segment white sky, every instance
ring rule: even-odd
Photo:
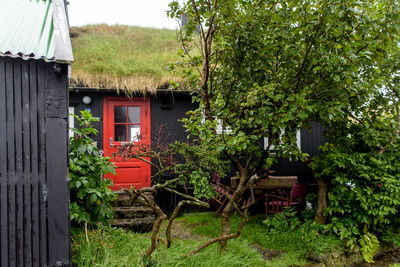
[[[68,7],[69,17],[71,26],[79,26],[89,24],[95,24],[104,23],[112,25],[113,24],[117,24],[134,25],[148,27],[161,28],[176,29],[178,25],[176,21],[167,17],[166,13],[170,0],[69,0],[70,3]]]

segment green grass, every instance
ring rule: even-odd
[[[81,86],[106,88],[125,87],[135,90],[142,89],[145,87],[153,87],[169,81],[174,76],[167,70],[167,65],[175,62],[178,58],[177,52],[179,45],[174,30],[148,28],[120,25],[111,26],[104,24],[98,25],[90,25],[79,27],[71,27],[71,36],[74,55],[75,60],[73,66],[72,81],[75,86]]]
[[[229,266],[266,266],[270,267],[297,265],[303,265],[307,263],[306,258],[306,253],[324,253],[341,249],[339,240],[331,236],[325,235],[321,236],[311,231],[306,231],[307,227],[281,233],[268,231],[261,216],[252,216],[249,223],[245,227],[240,238],[229,241],[227,251],[220,254],[216,243],[196,255],[188,258],[181,257],[211,237],[218,236],[220,219],[212,213],[196,213],[185,215],[177,219],[178,226],[188,228],[194,235],[184,238],[177,238],[173,240],[172,248],[167,249],[162,246],[154,253],[154,263],[147,266],[194,266],[198,267]],[[76,234],[73,238],[73,260],[75,265],[80,266],[143,266],[142,256],[149,244],[149,234],[138,234],[117,229],[107,227],[103,229],[90,231],[89,236],[89,242],[87,242],[84,234]],[[280,256],[266,261],[259,252],[264,250],[269,252],[280,251]],[[239,220],[237,217],[232,217],[233,226],[237,225]]]
[[[83,267],[102,266],[128,267],[143,266],[142,256],[149,243],[149,234],[137,234],[119,229],[105,228],[104,229],[91,231],[89,235],[89,242],[87,242],[84,234],[79,234],[74,236],[72,249],[73,253],[73,261],[74,265]],[[173,242],[171,248],[167,249],[162,246],[155,252],[151,266],[177,266],[187,267],[191,266],[202,267],[206,267],[219,266],[224,267],[247,266],[251,267],[264,266],[264,261],[260,255],[245,242],[237,240],[232,241],[227,251],[223,254],[219,254],[215,247],[211,247],[192,257],[187,258],[183,258],[182,255],[190,251],[200,244],[205,240],[184,239],[186,240],[178,239]]]
[[[306,265],[306,254],[313,253],[321,254],[342,249],[340,240],[333,236],[329,235],[320,235],[317,231],[313,231],[308,227],[298,229],[284,232],[268,231],[267,227],[262,223],[264,216],[252,216],[244,228],[241,237],[237,240],[259,245],[264,248],[283,252],[280,256],[272,260],[267,266],[288,266],[291,264]],[[220,219],[211,213],[198,214],[187,214],[179,220],[183,220],[193,227],[193,233],[211,237],[217,236],[219,231]],[[234,228],[239,224],[239,217],[232,217],[232,224]]]

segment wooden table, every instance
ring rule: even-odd
[[[253,189],[263,190],[274,189],[291,189],[293,185],[298,182],[297,181],[298,177],[296,176],[273,176],[269,175],[268,178],[260,179],[257,183],[252,186]],[[238,183],[238,177],[232,177],[231,180],[231,186],[232,188],[236,188]]]
[[[289,195],[291,189],[294,184],[298,182],[298,176],[273,176],[269,175],[268,177],[260,180],[252,186],[253,191],[254,195],[254,202],[257,202],[264,198],[266,193],[272,194],[283,195]],[[231,177],[231,186],[233,189],[237,187],[239,177]],[[248,201],[250,201],[250,197],[249,199]]]

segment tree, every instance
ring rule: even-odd
[[[239,184],[222,213],[221,235],[198,248],[194,253],[212,243],[219,242],[221,250],[225,248],[227,240],[239,236],[246,221],[249,205],[241,205],[244,191],[260,178],[260,173],[267,170],[280,158],[285,158],[305,160],[307,156],[296,147],[296,132],[313,120],[332,123],[353,115],[353,111],[368,101],[371,95],[382,87],[382,73],[378,68],[386,56],[386,51],[397,47],[398,11],[398,1],[367,1],[346,0],[338,1],[318,1],[234,0],[190,0],[181,5],[176,1],[171,2],[169,16],[179,19],[184,15],[188,22],[179,33],[182,61],[175,69],[182,70],[186,80],[185,87],[194,93],[193,99],[199,103],[199,108],[188,114],[189,118],[184,121],[192,139],[219,152],[217,157],[228,159],[239,177]],[[232,231],[229,218],[235,210],[241,215],[242,221],[236,231]],[[328,188],[325,180],[319,178],[320,192],[319,204],[324,205]],[[321,206],[318,221],[323,222],[325,206]],[[268,139],[265,150],[261,141],[264,137]],[[217,131],[220,123],[224,131]],[[274,145],[274,154],[269,150]]]
[[[324,179],[329,188],[328,202],[324,216],[330,222],[329,227],[343,239],[350,248],[358,244],[361,245],[361,251],[366,261],[371,262],[375,253],[379,247],[380,242],[385,241],[400,243],[399,223],[398,218],[400,211],[400,142],[399,83],[400,71],[397,63],[400,59],[398,47],[394,46],[392,51],[387,49],[387,55],[382,61],[379,67],[382,77],[379,82],[381,89],[372,94],[368,102],[354,110],[352,115],[330,124],[326,133],[327,142],[323,147],[326,153],[316,158],[313,167],[319,179]]]
[[[215,192],[209,183],[210,173],[207,168],[213,168],[221,173],[224,172],[221,162],[214,162],[213,152],[202,149],[200,145],[193,149],[191,144],[182,142],[169,143],[169,135],[165,135],[164,130],[164,126],[160,126],[156,136],[151,145],[142,144],[133,142],[120,147],[114,156],[129,160],[133,158],[141,160],[155,169],[151,178],[152,186],[138,189],[132,187],[125,190],[129,194],[131,199],[152,209],[156,217],[151,232],[151,243],[144,256],[145,262],[151,262],[151,257],[154,251],[158,248],[160,243],[164,244],[168,249],[172,242],[171,231],[174,220],[180,212],[182,207],[186,205],[209,208],[209,204],[203,200],[210,198]],[[159,193],[161,191],[166,191],[176,195],[180,199],[172,213],[167,215],[153,198],[153,194]],[[179,188],[185,185],[193,185],[193,193],[183,192]],[[160,233],[161,225],[166,221],[168,222],[165,231],[165,238]],[[171,179],[166,179],[165,176],[172,177]],[[197,162],[200,157],[202,162]],[[151,157],[151,161],[147,160]]]
[[[115,174],[115,170],[114,166],[107,157],[103,157],[99,149],[93,142],[92,135],[95,135],[99,132],[91,126],[92,122],[99,121],[93,117],[89,111],[81,111],[81,117],[74,115],[79,124],[79,129],[73,128],[74,136],[69,138],[69,172],[70,204],[70,215],[72,226],[77,227],[85,226],[85,232],[87,229],[87,225],[108,224],[114,213],[112,206],[112,201],[116,200],[116,194],[108,187],[112,185],[111,180],[104,178],[104,174],[111,173]]]

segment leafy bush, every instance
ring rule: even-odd
[[[285,232],[292,231],[299,227],[302,223],[298,217],[296,217],[296,212],[295,210],[294,212],[292,208],[287,208],[282,212],[274,215],[267,218],[264,222],[264,223],[269,231],[278,232]]]
[[[103,174],[110,173],[115,174],[115,170],[113,165],[107,157],[103,157],[101,152],[94,143],[90,135],[97,135],[97,130],[91,127],[91,123],[98,120],[93,118],[89,111],[81,111],[81,117],[75,116],[79,123],[80,129],[73,129],[75,137],[71,137],[69,141],[69,167],[70,171],[69,175],[70,199],[70,215],[73,226],[78,226],[86,223],[94,225],[100,223],[106,223],[113,217],[113,210],[110,203],[116,198],[115,193],[108,187],[112,185],[111,180],[103,178]]]
[[[314,223],[313,221],[306,218],[303,220],[299,217],[297,212],[292,209],[294,208],[287,208],[282,212],[269,217],[262,222],[266,225],[267,230],[270,232],[282,233],[297,232],[302,233],[302,239],[307,242],[311,242],[319,236],[327,233],[326,227],[322,225]]]
[[[327,153],[315,159],[314,168],[319,178],[329,181],[328,205],[326,212],[330,221],[329,227],[351,248],[358,244],[365,260],[371,262],[382,240],[393,242],[397,241],[387,237],[398,236],[398,218],[400,211],[400,139],[398,133],[398,123],[387,113],[380,113],[374,117],[370,109],[362,119],[362,123],[355,122],[347,123],[331,128],[328,134],[329,143],[325,144],[323,148]]]

